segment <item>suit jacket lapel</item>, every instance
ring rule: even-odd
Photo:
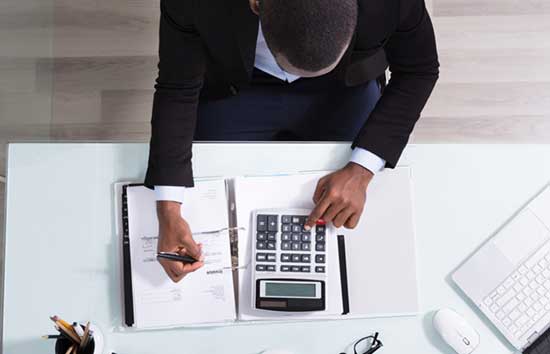
[[[235,31],[234,31],[240,52],[243,66],[249,78],[251,77],[255,59],[255,54],[258,31],[259,21],[258,16],[250,9],[248,0],[229,0],[233,2],[232,13],[233,24]]]

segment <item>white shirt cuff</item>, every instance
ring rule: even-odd
[[[155,196],[157,201],[172,201],[176,202],[183,203],[184,197],[185,187],[177,186],[155,186],[154,188]]]
[[[353,149],[350,159],[350,163],[351,162],[358,164],[375,174],[376,173],[381,171],[385,167],[386,161],[375,154],[368,151],[362,148],[357,147]]]

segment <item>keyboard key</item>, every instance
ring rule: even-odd
[[[257,240],[260,241],[265,241],[267,238],[267,236],[265,232],[258,232],[257,235]]]
[[[319,242],[324,242],[325,240],[325,235],[323,234],[316,234],[316,241]]]
[[[267,231],[267,215],[258,215],[257,218],[257,231]]]
[[[310,234],[302,233],[301,238],[302,241],[305,242],[311,242],[311,236]]]
[[[267,249],[270,250],[276,250],[276,242],[270,241],[271,242],[267,242]]]
[[[520,302],[524,300],[526,297],[526,295],[524,293],[520,292],[519,292],[516,297]]]
[[[517,280],[521,277],[519,273],[517,271],[515,272],[511,275],[511,278],[515,281],[519,281]]]
[[[535,279],[536,282],[542,285],[546,280],[542,275],[538,275]]]
[[[520,266],[519,270],[518,268],[519,273],[523,275],[527,273],[528,269],[523,265],[521,266]]]
[[[267,255],[264,253],[257,253],[256,256],[256,261],[265,261],[267,259]]]
[[[299,250],[301,249],[300,244],[301,243],[296,242],[292,242],[291,245],[291,249],[294,250]]]
[[[288,215],[283,215],[281,218],[281,222],[284,224],[288,224],[291,223],[291,217]]]
[[[528,308],[526,312],[527,316],[532,317],[534,316],[536,312],[535,312],[534,308]]]
[[[301,241],[301,234],[299,234],[293,233],[291,239],[292,241],[297,242]]]
[[[526,273],[526,276],[529,281],[530,280],[534,278],[535,277],[535,273],[530,270]]]
[[[257,242],[256,247],[259,251],[260,250],[266,249],[267,245],[266,242]]]
[[[284,232],[291,232],[291,226],[288,224],[283,224],[281,228],[281,231]]]
[[[534,290],[538,287],[538,285],[536,281],[531,281],[529,285],[530,288]]]
[[[492,306],[491,304],[490,310],[494,313],[496,313],[498,311],[499,307],[495,304],[493,304]]]
[[[509,278],[507,278],[504,283],[504,287],[506,288],[510,288],[514,283],[513,279]]]
[[[517,299],[514,296],[509,302],[504,305],[502,309],[507,313],[511,312],[519,303]]]
[[[299,266],[292,266],[291,268],[291,272],[299,272],[301,271],[301,267]]]
[[[504,294],[506,292],[506,288],[503,286],[499,286],[497,289],[497,293],[500,295]]]
[[[269,215],[268,218],[268,231],[270,231],[274,232],[278,231],[278,219],[276,215]]]
[[[310,272],[311,270],[310,266],[302,266],[301,268],[301,272]]]
[[[270,241],[275,241],[276,239],[276,233],[273,233],[271,232],[267,234],[267,240]]]
[[[508,291],[500,297],[495,300],[497,301],[495,301],[499,307],[502,307],[512,299],[515,295],[513,291]]]
[[[267,255],[267,261],[270,262],[276,262],[276,254],[274,253],[270,253],[268,254]]]
[[[496,313],[496,317],[500,320],[501,320],[505,317],[505,313],[503,311],[499,311]]]
[[[282,243],[281,241],[281,250],[290,250],[291,248],[291,244],[292,243],[288,242],[283,241]]]
[[[520,311],[516,310],[512,311],[509,315],[509,318],[513,321],[517,320],[521,315]]]
[[[266,270],[266,266],[264,265],[256,265],[256,271],[264,271]]]
[[[292,225],[292,232],[296,233],[300,233],[302,230],[302,226],[298,225]]]
[[[266,268],[267,271],[275,272],[276,270],[276,269],[275,265],[267,265]]]
[[[323,266],[316,266],[315,268],[315,272],[318,273],[325,273],[325,267]]]
[[[295,224],[300,224],[300,217],[296,216],[293,216],[292,219],[292,223]]]
[[[326,226],[324,225],[316,225],[316,232],[319,233],[324,233],[326,230]]]
[[[527,310],[528,306],[524,303],[520,303],[518,306],[518,310],[522,312],[525,312]]]
[[[544,268],[540,267],[537,263],[532,269],[536,274],[541,273],[543,269]]]
[[[532,309],[533,307],[533,310],[538,312],[542,310],[543,309],[543,305],[539,302],[535,302],[537,303],[534,303]]]
[[[537,290],[537,293],[542,296],[544,296],[547,292],[546,288],[545,288],[541,286],[541,288],[540,286]]]
[[[307,251],[311,250],[311,244],[309,243],[302,243],[301,245],[301,249],[305,251]]]
[[[315,250],[321,252],[325,251],[325,243],[323,242],[318,242],[317,241]]]
[[[488,306],[490,306],[493,302],[493,300],[491,298],[487,297],[486,299],[485,297],[484,303]]]
[[[298,263],[301,262],[301,255],[299,254],[293,254],[291,260],[292,258],[292,262]]]
[[[315,262],[318,263],[325,263],[325,255],[316,255],[315,258]]]
[[[291,239],[291,234],[289,233],[282,233],[281,236],[281,240],[284,241],[290,241]]]
[[[291,255],[289,254],[283,254],[285,253],[281,254],[281,262],[290,262],[291,260]]]
[[[289,272],[290,270],[290,266],[284,265],[280,267],[281,272]]]
[[[522,277],[519,279],[519,283],[523,286],[526,286],[528,283],[528,281],[526,277]]]
[[[515,283],[512,288],[513,288],[513,290],[517,293],[522,292],[520,291],[524,288],[520,285],[522,284],[516,283]]]
[[[507,327],[511,324],[511,320],[508,318],[504,318],[502,321],[503,324]]]
[[[311,255],[307,254],[303,254],[301,257],[301,261],[304,263],[310,263],[311,261]]]

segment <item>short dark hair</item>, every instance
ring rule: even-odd
[[[263,32],[268,46],[273,53],[284,55],[288,62],[298,69],[315,72],[326,68],[335,63],[342,51],[349,43],[355,31],[357,23],[357,15],[358,9],[357,0],[260,0],[260,18]]]

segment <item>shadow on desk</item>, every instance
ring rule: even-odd
[[[456,354],[456,352],[447,345],[436,332],[434,328],[432,323],[432,319],[436,311],[431,311],[426,313],[422,321],[425,334],[428,340],[433,347],[437,348],[439,352],[446,354]]]
[[[40,338],[36,338],[31,340],[18,342],[9,342],[5,343],[4,350],[3,354],[51,354],[55,352],[54,343],[56,342],[51,340],[47,341]]]

